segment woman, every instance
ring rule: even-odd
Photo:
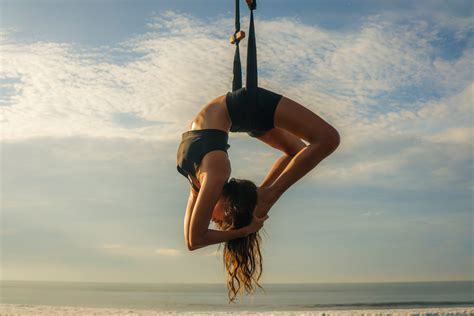
[[[232,302],[240,290],[242,282],[248,293],[253,290],[252,280],[257,281],[260,277],[262,270],[258,231],[268,217],[267,213],[272,206],[287,189],[311,170],[323,159],[332,153],[339,144],[339,135],[335,128],[307,108],[284,96],[259,87],[256,112],[250,105],[245,87],[238,90],[219,96],[201,109],[191,123],[187,132],[183,133],[177,156],[177,170],[190,181],[191,185],[184,223],[184,234],[189,250],[195,250],[209,245],[225,242],[224,261],[228,275],[229,298]],[[227,153],[229,132],[244,132],[283,152],[283,156],[276,161],[263,181],[258,187],[252,181],[230,179],[231,167]],[[208,229],[211,220],[217,224],[219,230]],[[254,278],[257,262],[261,271],[256,280]]]

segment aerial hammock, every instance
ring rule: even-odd
[[[256,0],[246,0],[248,6],[250,10],[250,20],[248,41],[247,54],[246,88],[250,103],[250,109],[253,115],[257,108],[258,78],[257,67],[257,59],[256,44],[253,12],[256,8]],[[235,31],[230,39],[230,43],[236,45],[233,66],[233,71],[232,92],[242,88],[242,81],[241,64],[239,46],[240,41],[245,38],[245,32],[240,30],[240,0],[235,0]]]
[[[223,242],[227,243],[222,256],[227,273],[227,285],[231,302],[242,289],[253,293],[254,283],[258,284],[262,269],[259,231],[268,217],[267,213],[273,205],[287,189],[307,173],[339,145],[339,135],[334,128],[304,106],[282,95],[258,86],[256,45],[253,12],[256,8],[256,0],[246,0],[250,13],[247,55],[246,88],[242,88],[242,74],[239,47],[240,41],[245,38],[245,33],[240,30],[240,15],[239,0],[235,0],[235,31],[229,41],[236,46],[233,67],[232,91],[225,94],[225,102],[213,103],[217,106],[201,108],[191,124],[194,128],[182,133],[181,140],[177,152],[177,170],[190,181],[191,185],[186,211],[184,227],[185,239],[188,249],[193,250]],[[283,152],[285,160],[278,159],[262,183],[258,186],[250,180],[232,178],[228,181],[223,175],[229,177],[231,169],[227,152],[229,132],[245,132],[252,137],[256,137]],[[210,219],[216,223],[218,230],[208,229]],[[221,124],[225,120],[230,123],[229,129]],[[200,115],[210,110],[216,115]],[[206,155],[212,151],[216,155]]]

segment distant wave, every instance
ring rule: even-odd
[[[366,316],[370,315],[385,316],[391,316],[395,315],[404,316],[411,316],[415,315],[424,316],[474,316],[474,308],[470,307],[444,307],[409,309],[402,308],[394,309],[359,309],[341,310],[307,311],[288,310],[278,311],[271,310],[265,311],[259,311],[237,310],[230,311],[210,309],[197,311],[187,310],[189,311],[168,310],[108,308],[109,307],[95,308],[88,307],[66,306],[30,305],[24,304],[18,305],[14,304],[0,304],[0,315],[35,315],[39,316],[62,315],[127,315],[148,316],[194,316],[199,315],[220,316],[239,315],[270,316],[307,316],[311,315],[318,316]]]
[[[334,304],[322,304],[302,305],[306,308],[365,308],[384,307],[388,308],[407,307],[432,307],[455,306],[474,306],[474,301],[442,301],[438,302],[420,301],[413,301],[411,302],[390,302],[368,303],[356,303]]]

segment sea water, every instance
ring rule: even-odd
[[[474,281],[433,282],[385,283],[349,283],[327,284],[262,284],[264,290],[257,289],[253,297],[245,295],[238,299],[236,303],[228,304],[227,289],[224,284],[142,284],[118,283],[61,282],[0,281],[0,302],[3,307],[65,306],[74,307],[104,308],[184,312],[217,311],[237,312],[242,311],[260,312],[281,311],[353,310],[374,309],[404,309],[446,307],[474,307]]]

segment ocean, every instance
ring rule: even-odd
[[[381,310],[403,309],[407,311],[422,308],[443,308],[468,307],[468,313],[458,315],[474,315],[474,281],[431,282],[381,283],[296,284],[262,284],[265,290],[257,289],[253,297],[244,295],[235,303],[228,304],[227,290],[224,284],[144,284],[118,283],[6,281],[0,281],[0,313],[9,310],[13,316],[15,309],[33,309],[37,306],[51,306],[51,313],[58,307],[108,309],[117,309],[130,311],[151,310],[158,312],[202,312],[209,311],[232,312],[256,312],[260,313],[284,311],[305,312],[330,311],[332,316],[342,311]]]

